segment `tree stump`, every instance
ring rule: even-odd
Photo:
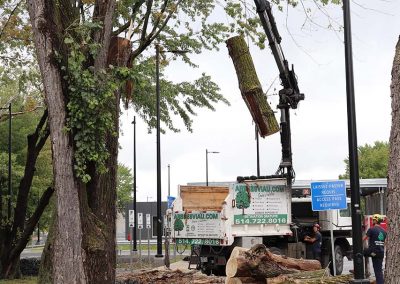
[[[274,134],[280,130],[279,125],[263,91],[256,72],[247,44],[242,36],[237,36],[229,39],[226,42],[228,48],[229,54],[233,61],[238,79],[239,83],[239,88],[243,98],[251,114],[261,136],[263,137]]]

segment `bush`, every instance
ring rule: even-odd
[[[40,261],[40,259],[34,258],[26,258],[20,260],[20,266],[21,274],[25,276],[37,276],[39,271]]]

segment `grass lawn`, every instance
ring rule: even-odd
[[[131,247],[130,244],[121,244],[117,246],[118,250],[130,250]],[[142,251],[147,251],[148,248],[147,243],[145,244],[142,243],[141,246],[140,245]],[[157,250],[157,245],[155,244],[150,244],[150,250]],[[137,249],[139,249],[139,244],[137,244]],[[164,245],[163,248],[164,250]]]
[[[24,277],[20,279],[8,280],[0,280],[0,283],[9,284],[36,284],[38,282],[38,278],[36,277]]]

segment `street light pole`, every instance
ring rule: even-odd
[[[257,126],[255,126],[256,143],[257,162],[257,177],[261,176],[260,175],[260,167],[259,150],[259,135]]]
[[[161,199],[161,168],[160,133],[160,94],[159,71],[159,66],[160,46],[156,43],[156,101],[157,123],[156,127],[157,137],[157,252],[156,257],[163,257],[162,252],[162,232]]]
[[[132,250],[137,252],[137,212],[136,208],[137,203],[136,188],[136,118],[134,115],[134,120],[132,121],[133,127],[133,208],[135,217],[134,218],[133,239],[133,246]]]
[[[350,180],[351,196],[351,203],[353,242],[354,279],[351,283],[369,283],[369,280],[365,279],[362,250],[361,219],[360,194],[358,161],[357,144],[356,117],[355,110],[354,85],[353,65],[352,54],[351,23],[350,14],[350,0],[343,0],[344,33],[346,73],[347,112],[348,118],[348,133],[349,155]]]
[[[11,110],[11,103],[10,103],[8,108],[9,112],[9,128],[8,147],[8,193],[9,197],[8,202],[8,215],[9,221],[11,218],[11,203],[12,197],[11,178],[12,169],[11,162],[11,131],[12,127],[11,118],[12,117]]]
[[[206,149],[206,186],[208,186],[208,155],[209,153],[213,153],[216,154],[220,152],[215,151],[208,151],[208,149]]]
[[[9,117],[8,132],[8,199],[7,214],[7,218],[10,219],[11,217],[11,213],[12,205],[11,207],[12,193],[12,188],[11,177],[12,173],[11,154],[11,144],[12,140],[11,139],[12,123],[11,121],[12,117],[11,106],[11,102],[7,108],[0,108],[0,110],[8,110]],[[3,214],[2,216],[3,196],[3,192],[1,187],[2,183],[1,179],[0,182],[0,212],[0,221],[2,220]]]
[[[170,164],[168,164],[168,198],[170,195]]]

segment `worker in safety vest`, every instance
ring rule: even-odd
[[[371,257],[375,274],[377,284],[383,284],[384,282],[383,271],[382,264],[383,266],[385,240],[387,235],[386,231],[380,226],[383,220],[382,216],[378,214],[374,214],[372,218],[373,223],[373,227],[368,230],[364,239],[364,241],[368,240],[368,248],[364,250],[364,256]]]

